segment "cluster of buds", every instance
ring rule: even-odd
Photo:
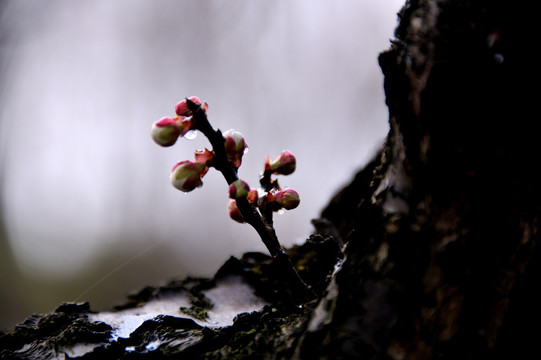
[[[264,169],[260,181],[262,187],[258,189],[252,188],[244,181],[240,179],[230,184],[229,189],[229,196],[231,200],[228,204],[228,208],[229,216],[234,220],[241,223],[245,222],[235,202],[240,198],[247,198],[248,202],[259,208],[260,212],[268,217],[268,212],[275,212],[282,209],[289,210],[296,208],[300,202],[300,198],[298,192],[289,188],[283,189],[279,186],[278,181],[271,178],[271,175],[288,175],[294,172],[296,165],[296,159],[289,151],[285,151],[272,162],[268,156],[265,158]]]
[[[230,200],[228,207],[230,217],[239,222],[245,222],[236,204],[237,199],[245,198],[263,213],[278,211],[282,209],[289,210],[296,208],[300,202],[299,194],[293,189],[281,189],[276,180],[271,179],[271,175],[288,175],[294,172],[296,165],[296,159],[289,151],[285,151],[273,161],[266,155],[261,181],[261,189],[251,188],[246,182],[240,179],[232,182],[229,187],[229,194]],[[188,102],[200,107],[206,115],[208,108],[208,104],[193,96],[176,103],[174,110],[176,115],[172,117],[164,117],[153,124],[151,130],[151,136],[156,143],[165,147],[174,145],[178,139],[190,131],[197,130],[198,126]],[[180,191],[189,192],[201,186],[203,177],[214,164],[216,155],[214,151],[206,149],[195,151],[194,160],[182,160],[173,166],[170,178],[171,184]],[[248,148],[245,140],[240,132],[231,129],[222,133],[223,139],[223,146],[228,164],[236,172],[242,164],[242,159]]]
[[[189,98],[182,100],[175,105],[175,117],[164,117],[154,123],[151,128],[151,137],[157,144],[166,147],[174,145],[179,138],[187,134],[188,132],[197,130],[197,124],[188,105],[188,100],[200,107],[206,113],[208,110],[208,104],[193,96]],[[170,177],[171,184],[176,188],[184,192],[189,192],[202,185],[202,179],[212,165],[215,155],[214,151],[206,150],[196,150],[193,161],[185,160],[179,161],[172,169]],[[223,133],[225,150],[230,165],[236,169],[242,164],[242,156],[246,152],[247,146],[241,133],[232,129]]]
[[[194,128],[194,123],[191,110],[189,110],[186,98],[175,105],[175,117],[164,117],[154,123],[151,129],[151,136],[156,143],[162,146],[167,147],[174,145],[179,137],[183,137],[187,133]],[[189,98],[189,100],[202,107],[206,113],[208,109],[208,105],[206,102],[202,104],[198,97],[193,96]]]
[[[183,192],[189,192],[202,185],[202,179],[211,166],[221,172],[228,184],[230,201],[228,205],[229,215],[233,220],[250,224],[257,232],[273,258],[277,260],[282,268],[281,273],[286,283],[292,287],[291,294],[296,305],[302,304],[314,298],[315,294],[304,282],[279,242],[272,221],[273,212],[283,209],[290,210],[295,208],[300,204],[299,194],[294,190],[280,187],[277,180],[272,178],[273,175],[288,175],[294,172],[296,165],[296,159],[289,151],[285,151],[273,161],[267,156],[264,163],[264,170],[261,176],[259,189],[252,188],[244,181],[238,178],[238,170],[242,163],[242,158],[248,148],[242,134],[232,129],[223,133],[212,128],[207,118],[208,104],[200,101],[197,97],[189,97],[176,104],[174,118],[165,117],[152,124],[151,135],[155,142],[162,146],[173,146],[179,137],[183,137],[190,131],[201,131],[209,140],[214,149],[196,150],[194,160],[182,160],[174,166],[170,177],[172,185]]]

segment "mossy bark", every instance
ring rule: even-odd
[[[525,358],[534,351],[541,299],[536,290],[540,274],[539,231],[541,197],[536,122],[530,115],[535,100],[526,83],[534,69],[522,42],[530,33],[520,7],[504,1],[413,0],[402,9],[393,47],[380,56],[390,117],[390,132],[382,151],[330,203],[315,223],[317,231],[304,245],[288,251],[303,280],[312,285],[319,298],[300,308],[290,301],[270,258],[261,254],[247,254],[241,259],[230,259],[213,279],[188,279],[160,288],[148,288],[132,297],[123,309],[133,309],[179,292],[186,293],[190,306],[183,306],[178,316],[162,315],[148,319],[126,337],[114,338],[114,325],[93,321],[87,304],[64,304],[52,314],[36,315],[0,337],[2,358],[46,357],[65,354],[87,358],[131,358],[184,356],[188,358],[417,359]],[[258,311],[237,314],[231,325],[220,327],[205,326],[204,320],[220,304],[204,295],[232,276],[253,287],[256,296],[266,304]],[[516,26],[517,15],[521,16],[523,26]],[[244,286],[234,280],[229,287]],[[88,344],[84,351],[74,345]]]

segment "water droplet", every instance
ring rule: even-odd
[[[192,140],[196,138],[197,136],[197,131],[195,130],[190,130],[183,136],[188,140]]]
[[[243,153],[244,155],[248,153],[249,152],[249,148],[250,147],[246,146]]]
[[[283,209],[281,209],[277,211],[278,215],[281,215],[285,213],[285,210]]]

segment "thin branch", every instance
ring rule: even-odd
[[[272,224],[272,214],[269,215],[265,213],[268,222],[267,223],[254,206],[245,198],[236,199],[237,206],[241,213],[246,223],[250,224],[256,231],[272,256],[277,264],[283,279],[288,285],[294,301],[299,305],[308,302],[316,297],[314,293],[299,276],[294,266],[279,242]],[[192,111],[195,124],[194,129],[202,132],[208,139],[213,147],[214,155],[212,166],[221,172],[228,184],[238,180],[237,169],[230,165],[227,156],[224,145],[225,140],[220,130],[214,130],[202,108],[197,104],[186,98],[189,109]]]

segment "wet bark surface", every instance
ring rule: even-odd
[[[380,55],[380,64],[385,76],[386,101],[389,108],[390,133],[381,152],[344,189],[337,194],[314,223],[317,230],[304,244],[288,251],[302,278],[310,285],[319,297],[301,307],[295,305],[278,276],[270,257],[252,252],[239,259],[230,259],[212,279],[187,279],[159,287],[149,287],[130,297],[124,306],[110,312],[92,312],[88,304],[63,304],[53,313],[33,316],[0,337],[1,358],[185,358],[420,359],[485,359],[526,358],[533,352],[538,333],[540,296],[536,294],[541,260],[539,252],[540,176],[537,171],[539,155],[536,124],[529,113],[535,102],[526,82],[533,68],[524,44],[527,20],[516,26],[519,9],[503,1],[415,1],[405,4],[392,48]]]

